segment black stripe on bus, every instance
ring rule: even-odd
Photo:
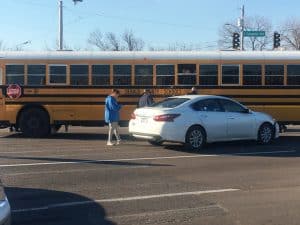
[[[5,102],[6,105],[27,105],[25,104],[33,105],[105,105],[105,102],[99,101],[101,102],[74,102],[70,102],[62,101],[64,102],[56,101],[52,101],[46,102],[48,101],[40,102],[26,102],[8,101],[10,102]],[[137,105],[137,102],[118,102],[122,105]]]
[[[203,89],[296,89],[300,90],[300,85],[292,85],[282,86],[284,85],[264,86],[260,85],[256,86],[236,85],[232,86],[206,85],[190,85],[182,86],[170,85],[164,86],[160,85],[152,86],[129,85],[117,86],[90,86],[62,85],[54,85],[32,86],[28,86],[20,85],[24,90],[24,88],[33,89],[48,89],[46,88],[53,89],[142,89],[140,90],[147,89],[175,89],[173,90],[180,89],[189,89],[192,87],[196,87],[200,92],[202,88]],[[0,85],[0,89],[1,88],[5,90],[6,89],[8,85]]]
[[[28,104],[37,105],[103,105],[106,103],[101,101],[99,102],[68,102],[62,101],[64,102],[56,101],[52,101],[46,102],[48,101],[40,102],[25,102],[10,101],[5,103],[5,104],[10,105],[24,105]],[[248,106],[263,105],[270,105],[275,106],[284,105],[289,106],[300,105],[300,102],[240,102],[243,104]],[[120,101],[119,103],[122,105],[137,105],[137,102],[124,102]]]
[[[109,95],[103,94],[25,94],[21,96],[24,97],[30,97],[34,98],[43,97],[55,97],[59,98],[66,97],[79,97],[83,98],[85,97],[92,98],[90,97],[101,98],[105,98]],[[257,94],[259,95],[218,95],[230,98],[300,98],[300,95],[261,95]],[[142,95],[121,95],[120,98],[137,98],[141,96]],[[155,95],[154,93],[153,97],[156,98],[163,98],[171,96],[169,95]]]

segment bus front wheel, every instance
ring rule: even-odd
[[[20,116],[19,123],[20,129],[24,136],[29,137],[38,138],[47,136],[50,132],[50,125],[48,113],[43,110],[38,108],[30,108],[23,111]]]

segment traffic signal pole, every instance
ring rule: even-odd
[[[245,9],[244,5],[242,5],[241,10],[241,16],[239,20],[239,25],[241,32],[240,31],[241,45],[241,51],[244,51],[244,39],[245,23]]]
[[[63,50],[63,1],[61,0],[59,0],[59,50]]]

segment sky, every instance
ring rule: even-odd
[[[88,48],[87,40],[91,32],[99,28],[103,33],[112,32],[120,34],[126,30],[131,30],[146,42],[146,48],[151,47],[161,48],[177,42],[195,44],[205,51],[205,48],[212,48],[217,45],[218,33],[221,26],[228,21],[236,21],[240,14],[240,6],[245,3],[246,16],[265,16],[271,20],[274,31],[282,22],[290,18],[299,17],[300,1],[296,0],[126,0],[84,0],[80,3],[74,5],[72,0],[64,0],[64,42],[73,48]],[[0,23],[0,38],[6,47],[14,48],[27,41],[31,43],[23,46],[24,50],[45,50],[49,48],[55,48],[55,44],[58,37],[58,0],[0,0],[1,4]]]

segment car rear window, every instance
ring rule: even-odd
[[[160,108],[174,108],[180,105],[189,100],[191,99],[185,98],[168,98],[166,99],[165,99],[159,102],[153,104],[151,107]]]

